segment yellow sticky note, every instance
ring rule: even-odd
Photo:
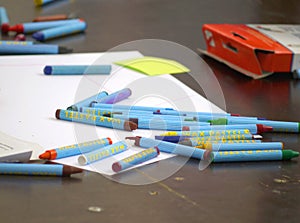
[[[141,57],[143,58],[139,58],[126,60],[115,62],[115,64],[146,74],[150,76],[162,75],[163,74],[175,74],[188,72],[190,71],[188,68],[181,64],[176,61],[172,60],[154,57]]]

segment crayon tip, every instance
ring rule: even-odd
[[[5,23],[1,25],[1,29],[2,33],[7,34],[10,29],[10,28],[9,24]]]
[[[122,168],[119,162],[116,162],[112,164],[112,169],[114,172],[118,172],[122,170]]]
[[[134,137],[125,137],[126,140],[132,140],[136,141],[134,142],[136,146],[140,146],[140,141],[141,137],[140,136],[136,136]]]
[[[48,151],[44,152],[44,153],[39,155],[39,159],[45,159],[49,160],[51,157],[51,153]]]
[[[182,131],[190,131],[190,127],[188,126],[183,126],[182,129]]]
[[[60,119],[60,113],[61,109],[57,109],[55,113],[55,117],[58,119]]]
[[[44,71],[45,76],[46,75],[48,75],[52,74],[52,66],[45,66],[43,71]]]
[[[262,124],[257,124],[257,133],[259,134],[265,132],[269,132],[273,131],[273,127],[264,125]]]
[[[282,160],[289,160],[291,159],[299,156],[299,152],[291,150],[282,150]]]
[[[125,121],[124,124],[124,129],[128,131],[136,130],[138,126],[137,125],[137,124],[131,121]]]
[[[63,176],[71,176],[69,175],[79,173],[83,172],[83,170],[79,168],[71,166],[65,165],[63,167]]]

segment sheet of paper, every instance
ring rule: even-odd
[[[102,91],[112,92],[128,87],[133,91],[129,99],[120,102],[120,104],[165,107],[172,107],[183,110],[188,110],[191,106],[198,111],[213,111],[223,111],[170,75],[150,77],[137,72],[114,64],[114,62],[133,58],[143,57],[143,55],[136,51],[129,52],[91,53],[58,55],[26,56],[8,56],[0,57],[0,120],[1,124],[0,131],[26,141],[35,142],[42,146],[42,149],[34,149],[31,159],[37,159],[38,155],[45,150],[110,136],[114,143],[123,139],[127,136],[138,136],[153,137],[161,132],[157,131],[145,130],[137,130],[130,132],[58,120],[54,117],[56,109],[66,109],[69,105]],[[53,65],[74,64],[89,64],[112,64],[112,71],[110,75],[57,76],[43,75],[43,67],[49,64]],[[93,165],[79,166],[77,162],[77,157],[73,157],[57,160],[57,162],[77,166],[89,170],[110,175],[114,174],[109,167],[118,158],[130,155],[140,150],[134,147],[124,153]],[[156,158],[148,162],[153,162],[171,157],[173,155],[163,153]]]
[[[115,62],[116,64],[148,75],[153,76],[165,74],[172,74],[185,73],[190,71],[188,68],[176,61],[162,58],[153,57],[149,57],[145,56],[145,57],[126,60]]]

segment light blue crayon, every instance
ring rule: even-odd
[[[223,138],[221,139],[213,137],[203,137],[202,139],[198,138],[190,138],[184,139],[177,143],[189,146],[197,147],[200,146],[200,147],[208,143],[215,143],[224,144],[243,143],[261,143],[261,140],[252,140],[252,138],[248,137],[248,139],[229,139]],[[206,138],[208,139],[205,139]]]
[[[251,134],[249,130],[247,129],[231,129],[227,130],[213,130],[195,131],[172,131],[161,134],[163,136],[186,136],[195,137],[212,136],[216,136],[220,137],[230,135],[236,135]]]
[[[89,97],[72,105],[67,108],[67,110],[80,111],[81,111],[82,106],[83,107],[89,107],[92,102],[97,100],[108,95],[109,94],[105,91],[103,91],[99,93]]]
[[[93,150],[101,148],[106,146],[112,144],[112,140],[109,138],[101,138],[103,139],[99,139],[71,145],[61,147],[49,150],[47,150],[42,154],[38,157],[41,159],[45,159],[50,160],[73,156],[76,155],[89,152]]]
[[[126,142],[124,141],[120,141],[118,142],[113,144],[102,148],[97,150],[92,151],[81,155],[78,157],[78,163],[81,165],[85,165],[90,164],[112,156],[120,153],[126,151],[128,147]]]
[[[123,170],[127,169],[131,167],[147,161],[152,159],[158,156],[159,154],[160,153],[158,148],[157,147],[155,148],[149,148],[130,156],[116,162],[112,164],[112,170],[115,172],[119,172]]]
[[[130,121],[119,119],[112,118],[101,116],[97,116],[89,114],[73,111],[69,110],[57,109],[55,115],[57,119],[68,121],[81,123],[98,126],[116,129],[119,129],[129,131],[135,130],[137,128],[136,124]]]
[[[3,33],[7,33],[9,28],[9,19],[5,8],[4,7],[0,7],[0,24],[1,30]]]
[[[175,154],[187,157],[190,157],[203,160],[211,160],[213,157],[213,153],[209,150],[200,149],[188,146],[173,143],[144,137],[140,137],[139,136],[135,137],[126,137],[126,139],[135,141],[134,144],[143,148],[157,147],[161,152],[163,152]]]
[[[36,32],[32,35],[33,38],[39,41],[43,41],[55,38],[64,36],[81,32],[85,31],[87,27],[86,23],[83,21],[79,21],[77,22],[73,22],[73,23],[55,27],[44,29],[40,31]]]
[[[53,2],[57,0],[34,0],[35,6],[40,6]]]
[[[246,151],[227,151],[213,152],[214,156],[214,160],[213,161],[214,163],[221,162],[232,162],[251,161],[268,161],[285,160],[289,160],[295,157],[299,157],[299,152],[298,152],[291,150],[250,150]]]
[[[161,115],[148,114],[146,113],[131,112],[129,113],[117,114],[113,113],[112,112],[111,117],[126,119],[135,118],[141,120],[147,120],[159,122],[168,121],[174,121],[187,123],[189,124],[190,122],[197,123],[201,123],[201,124],[206,126],[210,126],[210,124],[206,122],[198,122],[194,120],[194,117],[187,117],[183,118],[182,116]]]
[[[219,125],[201,126],[193,126],[187,127],[189,126],[184,126],[182,129],[182,131],[195,131],[214,130],[222,130],[239,129],[247,129],[249,130],[251,134],[260,134],[264,132],[272,131],[274,129],[271,127],[266,126],[259,124],[237,124],[235,125]]]
[[[154,113],[150,111],[134,110],[129,110],[131,111],[126,110],[105,108],[96,108],[86,107],[82,107],[81,111],[85,113],[97,115],[106,115],[111,117],[110,115],[114,114],[115,115],[119,114],[120,115],[143,115],[148,116],[148,115],[152,116],[153,114]]]
[[[34,44],[30,45],[0,45],[0,53],[1,55],[22,54],[55,54],[68,53],[72,52],[72,50],[67,48],[56,45],[50,44]]]
[[[125,88],[108,95],[97,100],[97,103],[110,104],[114,104],[128,98],[132,93],[132,92],[129,88]],[[94,101],[93,103],[95,103]]]
[[[222,119],[212,120],[209,122],[213,125],[218,125],[220,124],[224,125],[229,124],[229,125],[236,124],[261,124],[267,126],[269,126],[273,128],[272,132],[290,132],[299,133],[299,129],[300,127],[299,122],[289,122],[283,121],[263,120],[259,120],[239,119],[229,119],[226,118]]]
[[[56,27],[67,26],[67,25],[69,26],[75,23],[80,23],[83,21],[80,19],[70,19],[66,20],[62,20],[38,22],[34,22],[18,24],[13,26],[9,28],[9,31],[14,31],[18,33],[31,33],[36,32],[42,30],[48,29]]]
[[[174,111],[166,110],[162,110],[164,109],[157,111],[157,114],[165,115],[169,115],[186,116],[196,116],[201,115],[211,117],[216,116],[227,117],[232,115],[229,113],[222,113],[204,112],[183,111],[179,111],[173,110]]]
[[[110,74],[111,70],[111,65],[46,65],[43,70],[45,75],[80,75],[99,74]]]
[[[1,42],[0,40],[0,45],[33,45],[33,42],[31,41],[6,41],[2,40]]]
[[[44,176],[42,175],[49,176],[62,176],[63,174],[63,165],[53,164],[38,164],[18,163],[0,163],[0,174],[3,175],[29,175],[33,176],[37,175]]]
[[[234,144],[228,143],[214,143],[208,142],[203,145],[203,149],[207,149],[215,151],[230,151],[257,150],[282,150],[283,148],[283,143],[281,142],[272,142],[252,143],[238,143]]]
[[[168,110],[173,110],[173,108],[154,107],[142,106],[126,105],[112,104],[114,105],[99,103],[93,103],[91,107],[98,108],[105,108],[125,110],[131,111],[132,110],[137,110],[150,111],[154,112],[161,109]]]

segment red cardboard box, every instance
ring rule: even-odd
[[[230,67],[244,74],[256,79],[265,77],[275,72],[292,72],[300,67],[300,25],[280,25],[258,24],[205,24],[202,29],[206,44],[208,50],[199,50],[203,53],[217,60],[226,64]]]

